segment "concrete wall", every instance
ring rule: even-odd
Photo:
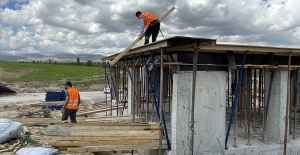
[[[274,71],[274,75],[269,105],[267,119],[267,127],[266,125],[267,133],[267,140],[268,142],[272,142],[283,143],[284,141],[285,118],[286,112],[287,90],[287,85],[288,71]],[[266,70],[265,75],[265,85],[267,89],[267,95],[269,91],[270,76],[271,72]]]
[[[225,148],[225,119],[226,85],[226,71],[198,71],[197,73],[195,103],[195,124],[194,147],[194,154],[215,153],[219,152]],[[189,154],[189,134],[190,116],[192,96],[192,71],[179,71],[173,74],[173,89],[172,112],[172,141],[171,139],[172,147],[170,154],[177,155]]]

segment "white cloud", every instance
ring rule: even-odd
[[[300,5],[300,1],[296,0],[270,0],[266,1],[260,0],[245,1],[233,0],[225,0],[221,1],[217,0],[167,0],[163,1],[159,0],[145,1],[109,0],[97,0],[93,1],[77,0],[29,0],[29,4],[20,6],[20,10],[12,10],[8,8],[1,10],[0,27],[1,36],[0,45],[1,52],[14,53],[32,53],[36,52],[45,53],[61,52],[84,53],[97,53],[107,55],[113,54],[119,52],[127,47],[135,38],[139,32],[139,22],[135,16],[135,11],[151,11],[159,17],[171,7],[175,5],[176,9],[171,15],[165,19],[161,25],[161,29],[165,37],[171,37],[179,35],[184,36],[191,36],[203,38],[211,38],[223,43],[252,44],[259,45],[282,46],[299,47],[300,33],[300,12],[297,10]],[[7,1],[0,0],[0,5],[5,5]],[[143,44],[142,40],[137,46]],[[160,33],[158,39],[162,39]]]

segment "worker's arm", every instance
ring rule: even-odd
[[[144,22],[143,18],[138,19],[140,20],[140,35],[143,35],[144,33]]]
[[[69,100],[69,96],[66,96],[66,99],[62,107],[61,112],[63,113],[65,109],[65,106],[68,104]]]

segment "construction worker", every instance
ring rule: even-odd
[[[72,83],[70,82],[66,82],[65,87],[66,91],[67,89],[65,102],[61,110],[62,114],[62,121],[63,123],[67,123],[67,120],[70,115],[71,124],[72,123],[77,123],[76,118],[76,113],[80,104],[80,98],[79,91],[76,89],[72,87]]]
[[[141,30],[139,35],[144,35],[145,37],[145,41],[144,45],[148,44],[149,43],[149,39],[152,34],[152,42],[155,42],[159,32],[160,28],[160,23],[157,17],[154,15],[148,12],[143,12],[137,11],[136,14],[136,16],[140,21]],[[145,31],[143,30],[146,29]]]

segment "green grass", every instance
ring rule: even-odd
[[[51,81],[67,79],[84,79],[87,77],[96,76],[100,77],[104,76],[104,69],[101,67],[76,66],[75,65],[55,64],[48,64],[28,63],[10,62],[4,61],[0,61],[0,67],[6,72],[13,73],[11,74],[17,75],[17,76],[0,79],[6,82],[29,81],[27,82],[34,81]]]
[[[32,139],[30,135],[26,135],[20,138],[21,142],[21,147],[28,146],[28,145],[38,147],[42,146],[41,145],[41,143],[39,141]]]

